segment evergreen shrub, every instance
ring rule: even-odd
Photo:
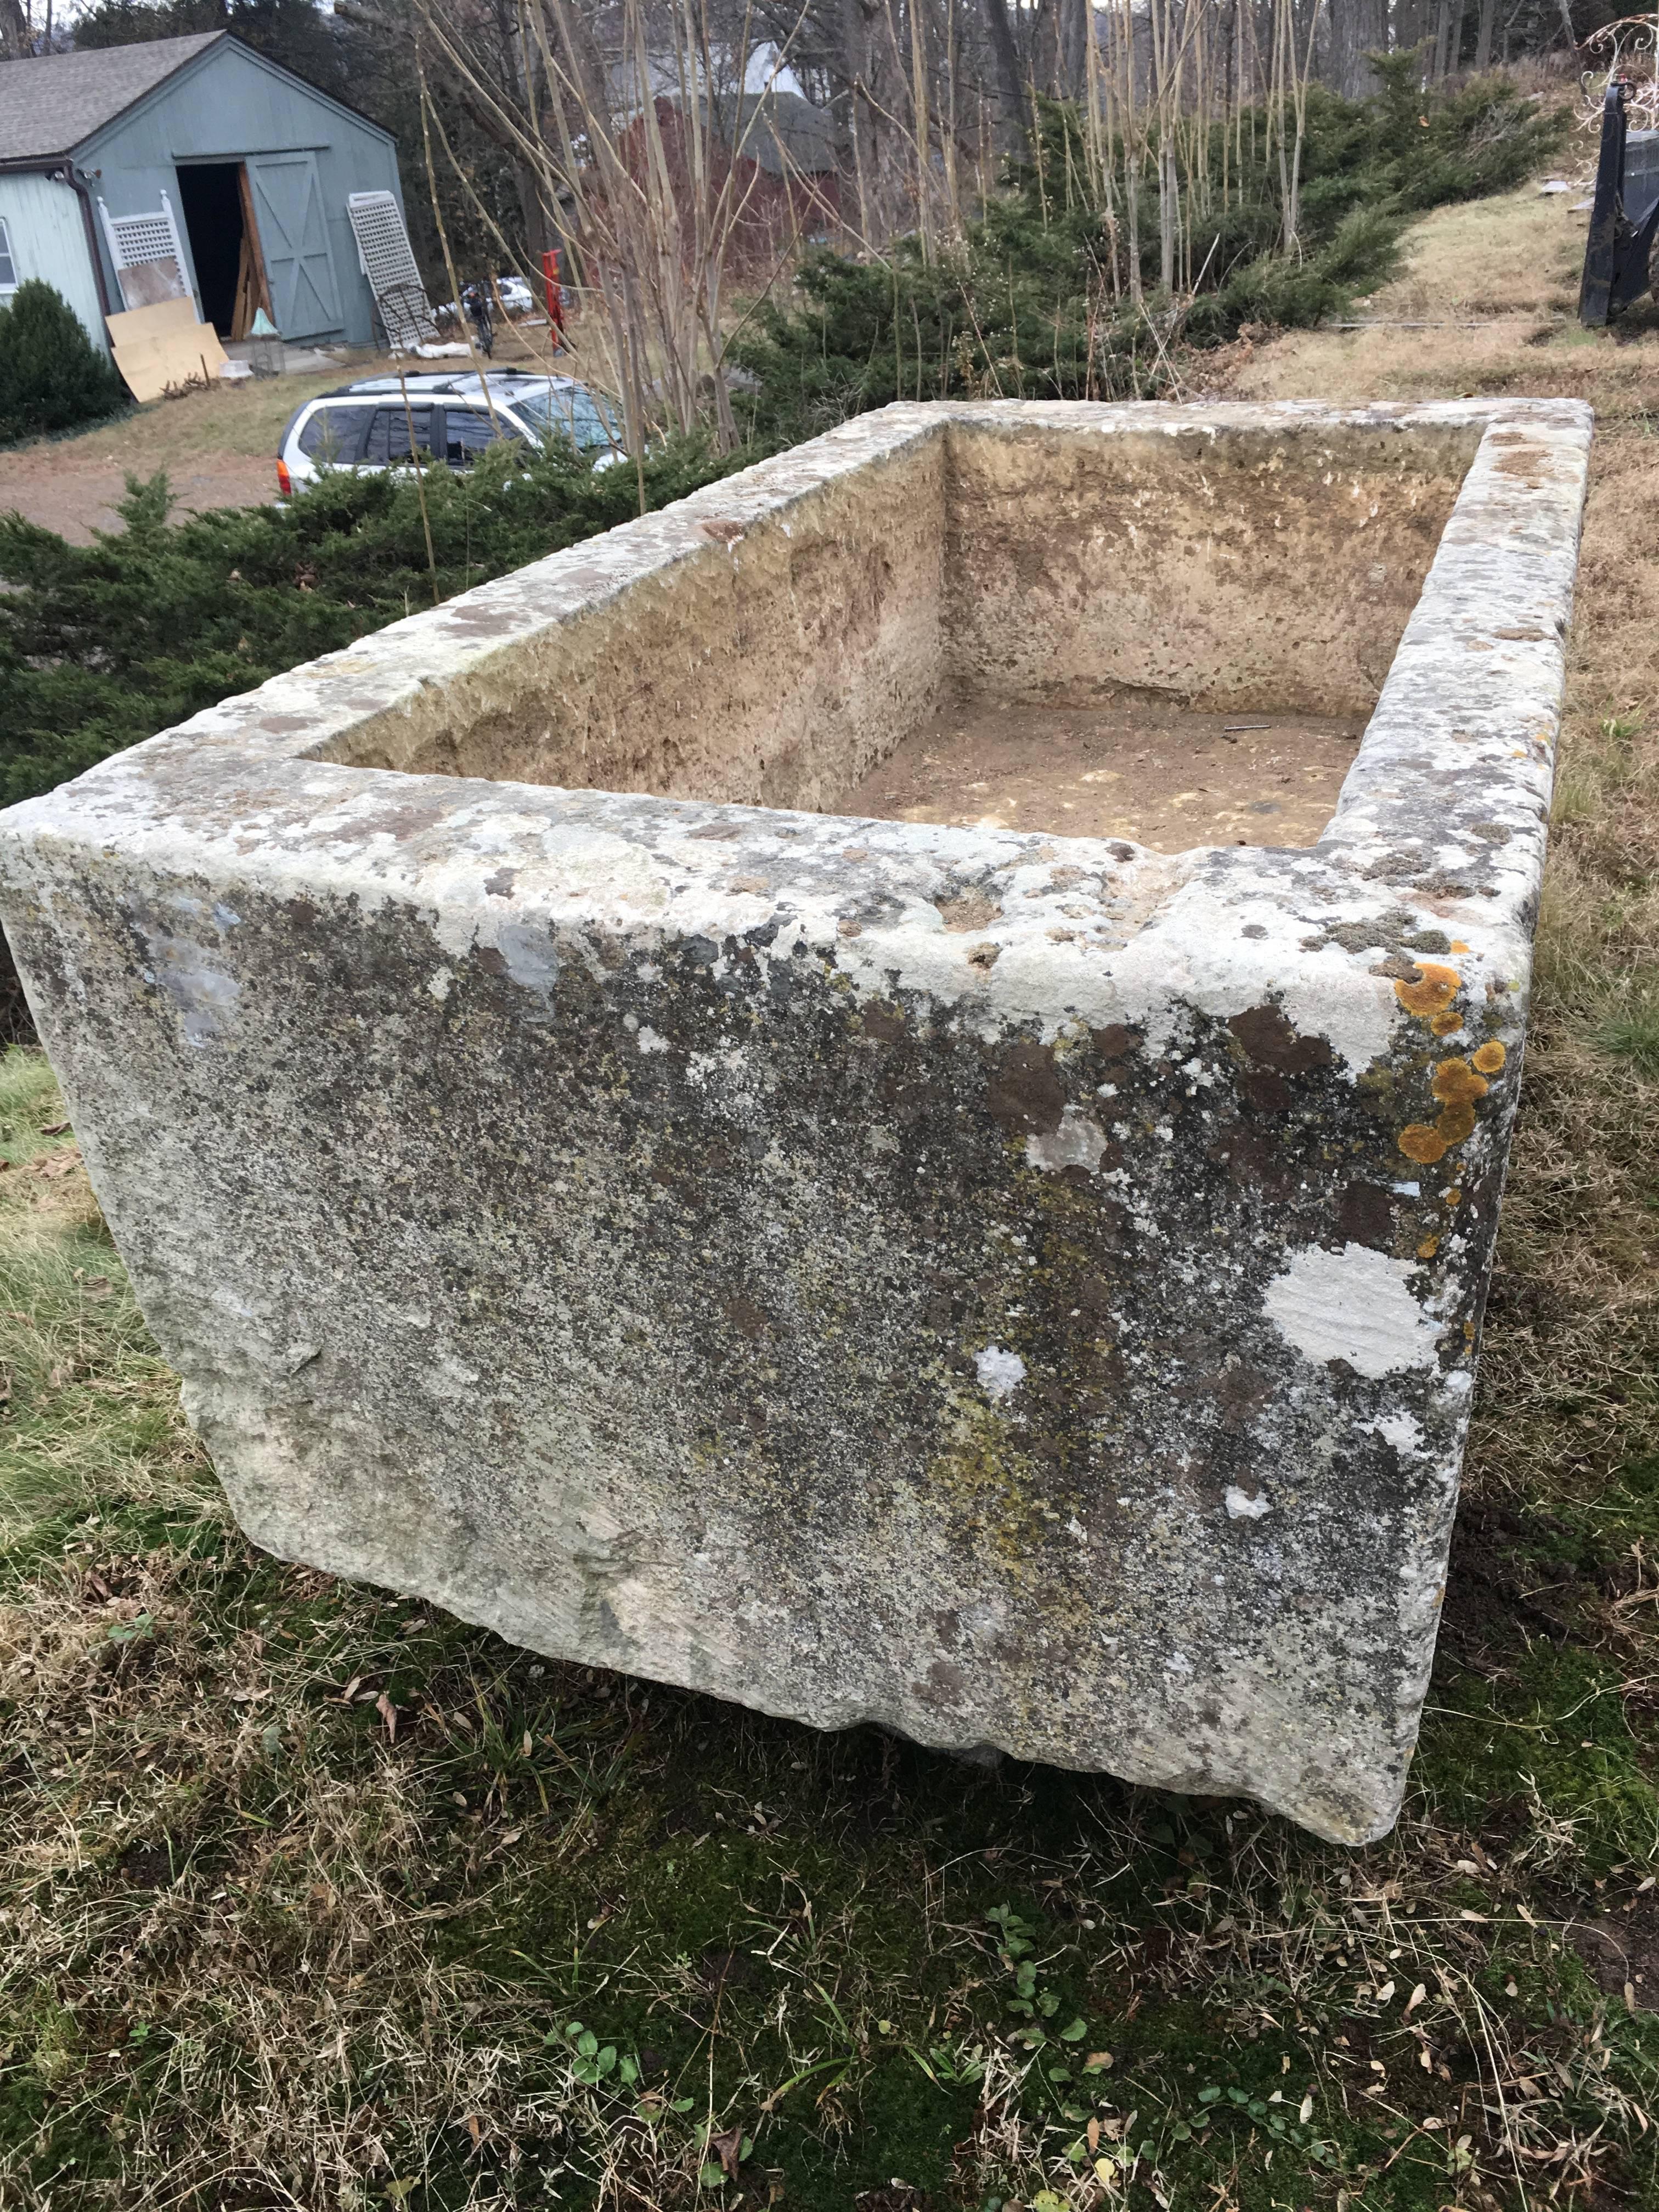
[[[127,403],[124,386],[108,357],[93,343],[80,319],[56,289],[32,278],[19,285],[9,304],[0,310],[0,445],[79,427],[117,412]]]
[[[1103,194],[1078,111],[1040,101],[1030,149],[1006,177],[1006,188],[955,246],[927,252],[917,237],[899,240],[884,262],[854,262],[825,247],[805,257],[788,300],[763,303],[732,354],[759,383],[748,407],[753,435],[775,444],[812,434],[854,413],[902,398],[1119,398],[1155,397],[1171,389],[1176,343],[1207,347],[1231,341],[1246,325],[1307,327],[1332,315],[1391,273],[1403,228],[1423,208],[1497,191],[1522,180],[1559,142],[1567,123],[1497,75],[1443,93],[1419,88],[1419,55],[1373,56],[1381,88],[1366,101],[1346,101],[1315,85],[1309,89],[1295,249],[1286,253],[1279,149],[1263,110],[1214,126],[1182,178],[1188,221],[1174,299],[1161,288],[1156,167],[1150,157],[1139,180],[1139,230],[1132,237],[1121,168],[1111,203]]]
[[[566,447],[527,455],[521,447],[497,447],[464,477],[439,466],[423,476],[436,568],[428,565],[417,483],[410,475],[331,473],[283,506],[207,511],[173,525],[167,478],[128,479],[120,529],[78,546],[15,514],[0,516],[0,805],[35,795],[122,749],[287,669],[432,604],[434,591],[444,599],[624,521],[640,510],[640,481],[632,465],[593,471]],[[740,465],[747,455],[720,459],[702,442],[681,441],[653,453],[643,465],[646,506],[660,507]]]

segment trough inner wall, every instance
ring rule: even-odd
[[[1369,714],[1379,693],[1479,441],[1472,432],[1365,431],[1111,434],[992,429],[952,424],[947,447],[946,639],[948,672],[958,698],[1083,703],[1118,686],[1153,691],[1215,711],[1291,709],[1325,715]]]
[[[350,765],[808,811],[828,811],[932,711],[944,678],[942,632],[945,452],[937,436],[833,481],[757,524],[708,526],[708,550],[496,653],[433,698],[437,714],[378,717],[325,755]]]
[[[1092,704],[1136,694],[1219,712],[1370,714],[1479,441],[1472,429],[1144,434],[953,424],[744,526],[708,523],[708,548],[481,659],[414,714],[378,717],[329,752],[349,765],[822,812],[843,809],[866,777],[940,713]],[[973,818],[974,798],[948,791],[933,818]]]

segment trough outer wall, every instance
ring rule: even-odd
[[[894,409],[578,551],[623,592],[629,562],[730,558],[704,528],[971,420],[1019,439],[1144,431],[1464,429],[1480,447],[1328,836],[1311,852],[1206,851],[1167,859],[1131,847],[385,772],[319,757],[420,705],[454,668],[458,626],[422,617],[264,688],[0,818],[0,908],[111,1226],[245,1528],[277,1553],[416,1592],[544,1652],[626,1668],[827,1726],[874,1717],[928,1744],[982,1746],[1189,1790],[1249,1792],[1332,1838],[1363,1841],[1395,1817],[1430,1665],[1516,1088],[1589,419],[1582,408],[1517,403],[1453,410]],[[566,587],[561,556],[463,605],[503,653]]]

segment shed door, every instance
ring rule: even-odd
[[[273,319],[284,339],[295,340],[339,330],[342,320],[330,250],[328,231],[314,155],[307,151],[250,160],[246,167],[256,204]]]

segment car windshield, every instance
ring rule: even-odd
[[[622,441],[606,410],[591,392],[580,386],[567,386],[530,393],[514,393],[511,404],[542,440],[556,432],[568,437],[581,452],[618,447]]]

